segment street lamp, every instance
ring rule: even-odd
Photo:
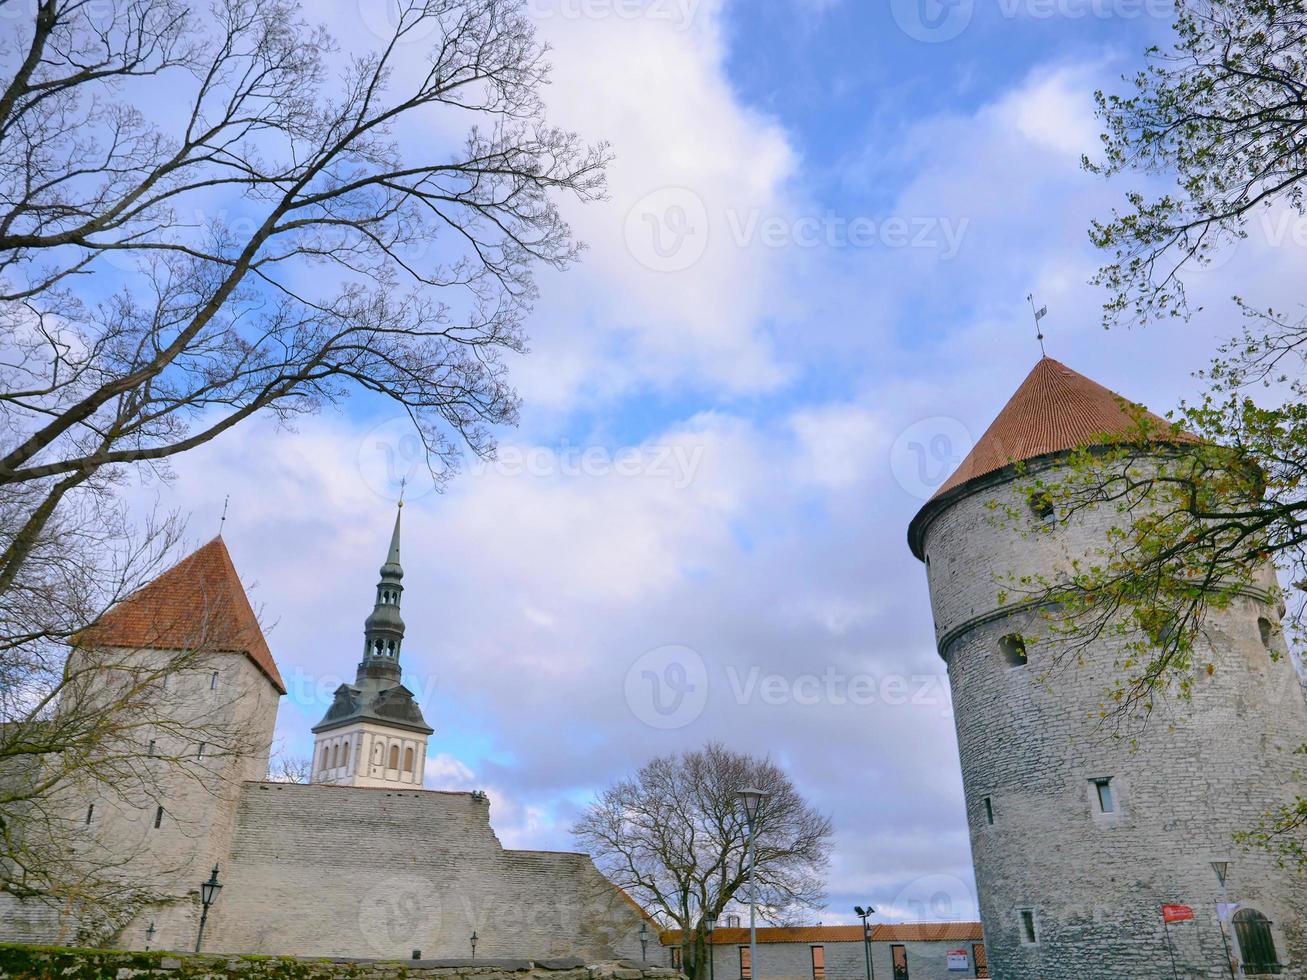
[[[478,936],[475,930],[470,937],[471,955],[474,960],[476,953],[476,948],[478,940]]]
[[[642,920],[639,932],[639,939],[642,949],[642,960],[647,962],[648,931],[646,922]]]
[[[145,946],[145,950],[148,951],[154,935],[156,934],[155,922],[151,921],[148,926],[145,932],[145,937],[146,941]]]
[[[759,976],[756,953],[756,899],[754,877],[754,865],[756,857],[756,842],[755,827],[761,801],[767,795],[764,791],[751,787],[740,790],[737,794],[742,801],[748,834],[748,862],[749,866],[748,881],[750,916],[750,980],[755,980]]]
[[[1225,920],[1229,908],[1226,890],[1226,884],[1228,869],[1228,861],[1211,861],[1211,866],[1218,879],[1220,890],[1220,900],[1218,906],[1218,923],[1220,928],[1227,965],[1232,980],[1235,976],[1234,961],[1230,953]]]
[[[222,887],[218,880],[219,869],[216,863],[212,870],[210,878],[201,884],[200,888],[202,904],[202,911],[195,949],[197,955],[201,950],[201,945],[209,908],[216,900]]]
[[[710,977],[709,975],[709,980],[715,980],[714,971],[715,951],[713,945],[713,938],[716,922],[716,915],[707,917],[705,921],[705,929],[707,940],[707,953]],[[751,961],[751,973],[752,971],[752,959]]]
[[[875,909],[869,905],[865,908],[856,905],[854,909],[856,915],[861,918],[863,927],[864,950],[866,963],[866,972],[867,980],[874,980],[874,969],[871,956],[871,938],[872,932],[868,920],[871,915],[875,913]]]

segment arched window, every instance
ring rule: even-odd
[[[399,745],[392,745],[390,749],[389,758],[389,764],[388,768],[398,770],[399,766]]]
[[[1002,637],[999,642],[999,648],[1008,666],[1013,667],[1027,665],[1028,658],[1023,637],[1019,634],[1014,633]]]
[[[329,768],[329,759],[330,747],[324,743],[322,751],[321,768],[325,769]]]
[[[1260,912],[1250,907],[1236,911],[1233,917],[1234,927],[1243,962],[1243,972],[1247,974],[1278,974],[1281,970],[1271,930],[1271,922]]]
[[[349,764],[350,745],[349,742],[344,742],[342,749],[342,753],[340,765],[347,768]]]
[[[338,767],[340,763],[340,747],[338,743],[333,747],[332,756],[332,768]]]
[[[1259,617],[1257,622],[1261,641],[1264,647],[1268,650],[1272,650],[1272,642],[1274,635],[1274,628],[1270,620],[1265,617]]]
[[[412,772],[414,771],[414,753],[412,747],[406,747],[404,755],[404,767],[405,771]]]

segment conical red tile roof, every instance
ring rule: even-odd
[[[935,511],[935,502],[962,485],[1015,463],[1094,444],[1111,436],[1136,436],[1140,434],[1139,408],[1118,394],[1047,356],[1038,362],[963,461],[914,518],[909,528],[909,542],[915,554],[919,552],[920,537],[927,515]],[[1197,438],[1150,412],[1143,411],[1143,418],[1154,427],[1147,437],[1158,442],[1194,442]]]
[[[1039,361],[957,469],[934,494],[936,498],[973,479],[998,470],[1010,464],[1095,443],[1103,437],[1133,435],[1141,431],[1138,417],[1130,411],[1131,404],[1119,395],[1046,355]],[[1160,441],[1194,441],[1190,434],[1173,431],[1171,423],[1146,410],[1142,416],[1155,427],[1152,437]]]
[[[111,608],[96,625],[78,635],[77,644],[136,649],[195,650],[238,653],[247,655],[283,695],[287,691],[222,537],[217,537]]]

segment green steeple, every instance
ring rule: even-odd
[[[396,517],[387,558],[380,569],[374,609],[365,622],[364,666],[377,661],[394,665],[396,681],[399,675],[399,660],[405,629],[400,610],[403,572],[400,562],[400,544],[402,505],[401,501]]]

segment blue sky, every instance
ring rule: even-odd
[[[1087,225],[1121,201],[1130,182],[1104,182],[1082,171],[1079,158],[1098,147],[1092,92],[1134,72],[1170,26],[1145,0],[879,0],[531,0],[556,68],[548,99],[555,122],[612,143],[611,200],[567,212],[590,251],[574,270],[542,275],[529,352],[511,365],[524,404],[520,427],[500,433],[500,462],[471,466],[441,493],[427,492],[394,411],[363,399],[285,430],[257,421],[177,461],[173,482],[145,489],[190,514],[193,542],[207,540],[230,493],[226,541],[268,625],[270,644],[292,689],[277,724],[284,750],[301,755],[336,683],[351,678],[401,475],[415,478],[404,514],[406,673],[434,726],[427,787],[487,789],[495,827],[509,846],[570,848],[569,823],[593,793],[650,758],[714,740],[777,759],[837,827],[829,904],[813,921],[852,922],[852,905],[872,903],[886,920],[971,916],[973,886],[947,680],[935,650],[925,577],[905,545],[905,525],[1038,359],[1026,293],[1049,305],[1048,353],[1118,391],[1164,411],[1199,390],[1193,375],[1236,327],[1231,292],[1273,303],[1301,271],[1301,253],[1264,228],[1191,283],[1203,311],[1189,322],[1103,332]],[[371,44],[376,5],[338,1],[321,12],[348,47]]]

